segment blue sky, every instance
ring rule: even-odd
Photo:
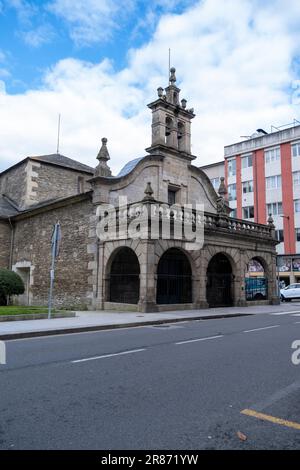
[[[127,160],[141,156],[150,142],[151,115],[146,105],[155,98],[157,86],[167,86],[168,48],[172,49],[172,63],[177,69],[178,84],[182,90],[182,97],[188,98],[188,105],[195,108],[196,115],[192,130],[193,153],[198,156],[196,164],[205,164],[222,159],[224,145],[232,143],[262,127],[269,131],[272,124],[278,126],[300,118],[300,27],[300,0],[284,0],[164,0],[0,0],[0,171],[28,155],[46,154],[55,151],[58,113],[62,116],[61,153],[93,166],[103,136],[108,137],[112,171],[117,172]]]
[[[94,5],[98,5],[98,12],[99,18],[92,22],[78,9],[77,15],[71,14],[69,10],[73,9],[77,1],[25,0],[0,0],[1,9],[0,20],[0,37],[1,51],[5,55],[6,71],[9,75],[2,77],[5,83],[7,92],[12,94],[21,93],[32,88],[41,86],[45,70],[62,59],[68,57],[96,64],[108,57],[113,63],[115,70],[120,70],[126,66],[128,49],[137,48],[149,41],[161,16],[166,13],[180,14],[197,1],[158,1],[150,2],[146,0],[122,2],[117,0],[109,1],[98,0],[87,2],[87,8],[90,2],[91,15]],[[122,6],[116,9],[117,20],[105,12],[110,9],[112,4],[118,5]]]

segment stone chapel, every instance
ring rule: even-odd
[[[244,306],[255,300],[262,303],[278,303],[276,272],[275,229],[271,216],[267,226],[231,217],[226,198],[226,188],[223,180],[217,194],[205,173],[192,163],[196,158],[191,152],[191,121],[195,116],[193,108],[188,108],[186,99],[180,97],[180,90],[176,84],[175,68],[171,68],[168,87],[157,89],[157,98],[148,105],[152,113],[152,140],[144,155],[127,163],[117,176],[113,176],[109,167],[110,158],[106,138],[102,138],[102,145],[97,157],[98,163],[95,169],[59,154],[27,157],[0,174],[0,268],[9,268],[19,273],[25,284],[25,293],[16,300],[24,305],[48,305],[49,273],[51,261],[51,237],[53,225],[59,221],[62,233],[59,255],[57,259],[54,290],[54,303],[56,307],[99,310],[108,309],[123,311],[128,310],[144,312],[224,306]],[[97,236],[98,213],[97,208],[107,204],[117,206],[120,197],[127,197],[128,205],[125,212],[120,207],[116,212],[116,225],[126,227],[146,209],[146,219],[154,206],[161,207],[156,213],[158,227],[167,219],[170,224],[170,235],[167,239],[160,236],[133,238],[124,232],[122,237],[103,240]],[[186,204],[203,204],[204,211],[201,221],[203,225],[204,243],[200,249],[189,249],[187,240],[178,236],[174,226],[183,223]],[[250,260],[258,260],[264,271],[264,292],[250,300],[246,288]],[[192,211],[191,224],[195,222]]]

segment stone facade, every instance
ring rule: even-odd
[[[11,168],[7,171],[0,174],[0,195],[5,194],[13,200],[20,208],[25,206],[25,201],[27,194],[27,175],[26,173],[27,163],[28,162],[24,161],[19,164]]]
[[[91,289],[89,285],[89,277],[91,273],[89,263],[92,258],[87,249],[89,232],[89,219],[92,206],[90,194],[88,193],[81,196],[74,197],[64,201],[62,205],[55,203],[29,213],[20,215],[15,218],[15,225],[14,244],[12,262],[12,268],[22,274],[22,270],[28,269],[30,289],[30,305],[47,305],[49,290],[49,271],[51,263],[51,237],[54,224],[59,221],[62,228],[62,238],[59,255],[56,265],[55,306],[61,306],[70,308],[87,309],[91,301]]]
[[[107,139],[103,138],[98,158],[99,162],[93,172],[77,163],[59,155],[30,158],[0,175],[1,191],[7,193],[0,206],[0,265],[7,266],[10,261],[10,246],[12,250],[11,267],[22,276],[26,285],[26,291],[20,302],[45,306],[48,298],[52,225],[59,221],[62,232],[61,249],[56,263],[55,292],[55,306],[74,308],[137,310],[142,312],[199,308],[210,306],[221,305],[247,305],[246,277],[250,260],[254,259],[263,266],[266,283],[263,303],[278,303],[276,280],[276,242],[272,220],[265,226],[232,218],[225,198],[226,190],[223,179],[217,194],[206,174],[192,163],[196,157],[191,154],[191,120],[195,117],[193,109],[188,109],[186,99],[179,100],[180,90],[176,85],[175,69],[171,69],[169,87],[158,89],[158,98],[148,105],[152,112],[152,142],[145,157],[129,162],[117,176],[112,176],[108,163],[110,158],[107,148]],[[191,227],[201,220],[204,236],[203,246],[197,246],[178,234],[175,229],[182,226],[187,215]],[[107,223],[106,214],[113,215],[116,206],[115,220],[119,236],[98,236],[99,225]],[[151,212],[160,228],[166,221],[171,227],[170,236],[164,237],[160,231],[156,237],[150,237],[150,216]],[[136,239],[127,230],[134,224],[141,229],[141,221],[147,223]],[[200,217],[194,208],[188,213],[185,204],[201,206],[204,211]],[[13,180],[9,193],[4,179]],[[102,209],[102,216],[96,211]]]
[[[0,220],[0,269],[5,269],[9,268],[10,260],[10,250],[11,232],[11,228],[8,222],[4,221],[5,220]]]
[[[43,160],[43,157],[29,157],[18,164],[0,174],[0,195],[5,195],[15,202],[20,210],[24,210],[33,205],[55,199],[61,198],[88,191],[90,188],[88,181],[94,173],[91,170],[81,171],[75,167],[74,169],[60,164],[59,155],[53,155],[52,159]]]

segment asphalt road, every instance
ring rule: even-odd
[[[266,315],[188,322],[171,325],[136,328],[7,341],[7,365],[0,365],[0,449],[300,449],[300,366],[293,365],[291,343],[300,339],[300,315]],[[244,410],[250,410],[250,415],[240,413]]]

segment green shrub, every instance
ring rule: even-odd
[[[6,305],[9,298],[13,295],[19,295],[24,293],[25,289],[23,281],[19,275],[12,271],[5,269],[0,269],[0,305]]]

